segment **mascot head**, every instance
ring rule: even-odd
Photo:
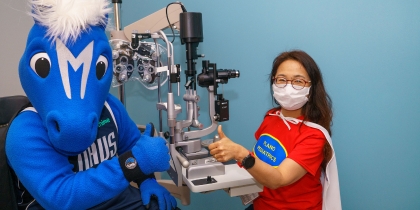
[[[57,151],[67,155],[74,155],[83,151],[92,144],[96,137],[99,118],[109,91],[112,78],[112,52],[105,31],[108,13],[111,9],[107,0],[30,0],[31,10],[31,15],[34,19],[35,23],[29,33],[26,48],[19,65],[19,75],[22,86],[26,94],[41,118],[46,129],[51,143]]]

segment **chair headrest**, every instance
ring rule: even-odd
[[[10,122],[11,119],[14,115],[20,109],[25,105],[29,103],[29,99],[25,96],[17,95],[18,96],[14,96],[0,97],[0,125],[4,125]]]

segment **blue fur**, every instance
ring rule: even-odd
[[[165,146],[166,142],[162,137],[150,137],[151,127],[149,123],[146,127],[145,131],[140,139],[132,149],[132,153],[137,160],[149,160],[139,165],[140,169],[146,174],[150,174],[156,171],[164,171],[168,170],[170,166],[169,163],[170,158],[169,155],[162,155],[169,153],[169,149]]]
[[[168,150],[162,138],[153,138],[147,135],[141,135],[136,126],[119,100],[108,93],[112,78],[112,61],[111,50],[103,26],[92,26],[86,31],[81,34],[74,44],[65,44],[75,58],[93,41],[93,50],[84,98],[80,98],[82,69],[90,63],[83,63],[78,69],[74,69],[68,61],[68,76],[71,88],[71,100],[67,97],[62,83],[55,40],[44,37],[46,33],[46,28],[35,23],[28,36],[27,45],[19,65],[19,75],[23,89],[36,110],[23,112],[15,119],[10,127],[6,142],[6,152],[9,163],[23,184],[37,201],[46,209],[87,209],[110,199],[116,196],[129,186],[129,182],[125,178],[117,157],[102,162],[95,168],[91,168],[76,173],[72,171],[73,167],[68,158],[84,151],[96,140],[99,119],[106,100],[112,110],[118,129],[118,155],[130,150],[136,158],[140,168],[146,173],[166,170],[169,166],[169,159]],[[31,57],[40,52],[47,53],[51,61],[51,70],[47,77],[43,78],[37,75],[30,65]],[[104,76],[98,80],[96,76],[96,62],[100,55],[104,56],[108,62],[108,67]],[[149,185],[148,192],[154,191],[151,187],[160,192],[158,196],[159,201],[171,199],[158,185]]]
[[[94,26],[80,36],[76,43],[67,45],[75,57],[92,41],[94,41],[94,52],[86,88],[86,94],[84,99],[80,99],[80,82],[82,66],[75,72],[69,64],[69,74],[72,91],[72,98],[68,99],[64,91],[59,69],[55,41],[44,37],[47,28],[35,24],[29,34],[26,48],[19,65],[19,74],[22,86],[25,92],[33,105],[37,110],[45,126],[49,130],[48,135],[54,147],[58,150],[69,155],[77,154],[90,146],[95,139],[96,133],[95,125],[100,115],[101,111],[109,90],[112,79],[112,53],[106,36],[102,26]],[[30,68],[30,60],[32,56],[40,52],[46,52],[49,56],[51,60],[51,70],[49,75],[45,78],[40,77]],[[96,61],[100,55],[105,56],[108,60],[108,67],[105,75],[100,81],[96,77]],[[52,119],[57,120],[60,126],[60,136],[54,132],[56,126]],[[67,141],[71,138],[74,141]]]
[[[158,200],[159,208],[162,209],[174,209],[177,205],[175,198],[171,196],[169,192],[163,187],[159,185],[155,179],[150,178],[146,180],[140,185],[141,194],[143,202],[145,205],[149,204],[150,198],[153,194],[159,198]],[[165,198],[166,199],[161,199],[161,198]]]
[[[128,187],[129,183],[124,177],[117,158],[102,162],[97,168],[91,168],[88,170],[76,173],[72,171],[73,166],[68,162],[68,156],[55,150],[48,137],[48,135],[39,114],[31,111],[24,111],[15,119],[10,127],[6,143],[6,151],[8,159],[12,167],[23,184],[39,203],[46,209],[86,209],[109,199],[117,195]],[[132,148],[136,141],[140,138],[140,134],[135,125],[117,99],[109,94],[107,101],[112,108],[118,125],[124,125],[119,127],[118,131],[120,139],[118,153],[121,154]]]

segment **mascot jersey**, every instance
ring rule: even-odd
[[[323,159],[323,149],[326,139],[323,133],[317,129],[312,128],[300,123],[296,124],[290,123],[290,130],[280,117],[267,115],[255,134],[257,142],[254,148],[254,152],[255,156],[276,168],[286,157],[295,161],[308,171],[303,177],[294,183],[288,186],[278,188],[273,190],[265,187],[254,202],[254,209],[322,209],[322,185],[320,179],[322,170],[320,166]],[[267,114],[274,114],[274,111]]]
[[[98,131],[96,141],[84,151],[77,155],[64,155],[55,150],[51,145],[41,120],[36,110],[29,108],[23,111],[13,122],[9,132],[13,134],[13,139],[7,139],[7,154],[12,166],[19,166],[13,168],[17,174],[32,174],[28,176],[19,176],[25,186],[39,203],[46,208],[61,209],[86,209],[92,205],[101,203],[114,197],[125,190],[129,185],[122,172],[116,156],[132,148],[141,135],[136,126],[118,100],[110,94],[106,101],[98,126]],[[53,207],[44,205],[48,199],[55,197],[54,203],[61,205]],[[83,186],[74,183],[85,183]],[[13,141],[16,137],[20,141]],[[80,171],[75,175],[73,171]]]

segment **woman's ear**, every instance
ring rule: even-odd
[[[310,101],[312,94],[313,88],[310,88],[308,95],[307,94],[308,101]],[[311,86],[310,85],[310,87],[311,87]]]

